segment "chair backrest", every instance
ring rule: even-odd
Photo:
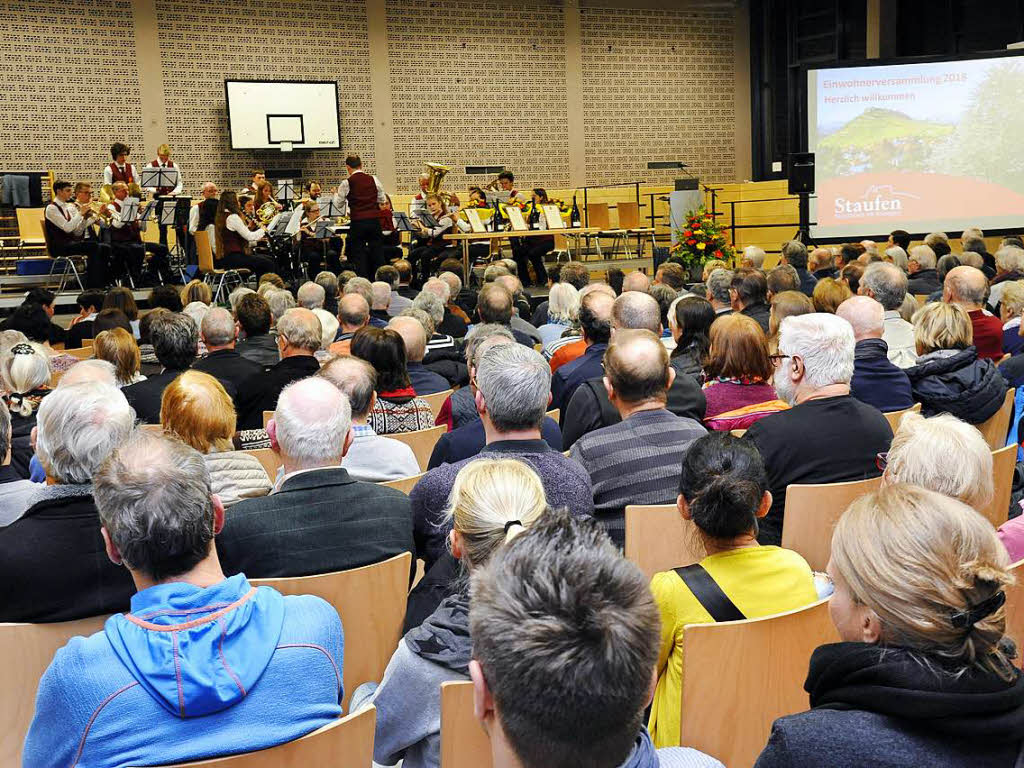
[[[419,396],[429,404],[433,418],[436,419],[444,403],[453,393],[452,388],[435,394]]]
[[[586,208],[586,219],[588,227],[596,227],[607,230],[611,229],[610,222],[609,207],[607,203],[587,203]]]
[[[1010,388],[1006,394],[1003,404],[997,412],[987,420],[976,426],[985,438],[990,448],[996,450],[1005,446],[1007,442],[1007,435],[1014,402],[1015,390]]]
[[[630,505],[625,508],[625,557],[635,563],[649,581],[656,573],[698,563],[706,554],[700,541],[696,526],[692,521],[684,520],[674,504],[664,505]]]
[[[209,234],[206,230],[198,230],[194,233],[194,237],[198,259],[198,264],[200,272],[204,273],[213,272],[215,268],[214,263],[213,251],[211,246]]]
[[[839,639],[830,619],[827,598],[804,608],[770,617],[740,621],[686,626],[684,637],[684,672],[681,721],[681,743],[712,755],[728,766],[752,766],[769,738],[772,722],[777,718],[808,709],[809,701],[803,686],[812,652],[819,646]]]
[[[1024,647],[1024,559],[1011,565],[1010,568],[1016,578],[1016,583],[1006,587],[1006,633],[1016,644],[1018,649]],[[1015,660],[1018,666],[1022,666],[1022,655],[1019,651]]]
[[[3,684],[0,688],[0,765],[21,765],[21,754],[24,738],[34,714],[36,693],[40,679],[58,650],[74,636],[88,636],[101,630],[107,617],[101,616],[66,622],[46,624],[0,623],[0,656],[4,663]]]
[[[352,692],[362,683],[380,680],[399,642],[404,621],[411,568],[411,554],[406,552],[378,563],[345,571],[302,577],[263,579],[250,579],[251,584],[270,586],[287,595],[317,595],[333,605],[341,617],[345,639],[343,667],[344,694],[343,711],[347,711]]]
[[[426,472],[431,454],[436,444],[442,435],[447,432],[447,425],[440,425],[431,428],[410,432],[388,434],[387,437],[398,440],[406,444],[412,449],[421,470]]]
[[[992,452],[993,466],[993,484],[994,492],[992,500],[986,508],[979,511],[997,528],[1008,520],[1009,508],[1012,492],[1012,486],[1017,455],[1017,444],[1013,444]]]
[[[88,347],[65,349],[64,353],[80,360],[84,360],[92,358],[94,354],[94,350],[92,346]]]
[[[620,229],[636,229],[640,227],[640,216],[638,203],[634,202],[618,202],[616,206],[618,217],[618,225]]]
[[[381,482],[380,485],[397,489],[408,495],[418,482],[424,477],[425,473],[421,473],[416,475],[389,481]]]
[[[266,429],[268,424],[270,420],[274,417],[275,411],[271,410],[264,410],[263,413],[263,428]]]
[[[353,714],[339,719],[296,740],[260,751],[173,765],[168,768],[211,768],[221,766],[229,768],[334,768],[341,766],[348,768],[371,768],[372,764],[376,709],[371,706]]]
[[[19,239],[24,243],[37,244],[45,242],[45,227],[44,223],[45,209],[41,208],[16,208],[16,213]]]
[[[272,484],[276,481],[278,469],[283,465],[280,455],[269,448],[261,448],[257,449],[249,449],[242,452],[254,456],[260,462],[267,474]]]
[[[489,738],[474,713],[474,683],[467,681],[441,683],[441,725],[440,768],[489,768],[493,765]]]
[[[791,485],[787,487],[782,536],[782,546],[796,551],[805,558],[813,570],[824,571],[830,556],[832,531],[840,516],[855,499],[880,488],[881,477],[864,480],[827,484]]]
[[[95,338],[86,338],[82,340],[82,348],[90,348],[94,347]]]
[[[890,425],[890,426],[894,433],[898,430],[900,422],[904,414],[912,412],[917,413],[921,411],[921,403],[915,403],[912,407],[898,411],[888,412],[883,413]]]
[[[927,301],[930,294],[914,294],[914,298],[917,300],[918,304],[923,306]]]
[[[560,409],[556,408],[546,412],[546,416],[554,420],[556,423],[560,423]]]

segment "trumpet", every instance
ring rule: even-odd
[[[500,176],[495,176],[492,180],[482,187],[483,190],[488,191],[497,191],[500,187]]]

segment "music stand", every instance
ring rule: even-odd
[[[157,208],[162,206],[162,199],[148,204],[139,217],[140,223],[144,223],[154,219],[154,215],[157,210]],[[157,221],[160,216],[156,216]]]
[[[333,196],[327,198],[326,204],[319,199],[317,201],[321,211],[321,216],[330,219],[341,217],[341,208],[339,205],[335,204]]]
[[[511,198],[511,192],[506,190],[501,190],[499,191],[487,191],[485,194],[486,199],[489,207],[493,208],[496,203],[508,204]]]
[[[278,183],[277,193],[276,197],[277,201],[284,203],[289,203],[295,200],[295,196],[294,181],[291,179],[280,179]]]
[[[328,219],[321,217],[321,219],[317,221],[313,236],[317,239],[322,239],[330,237],[333,233],[328,230],[332,222]]]
[[[429,213],[425,211],[418,211],[417,216],[425,226],[432,229],[437,227],[439,224],[438,220]]]
[[[138,214],[140,202],[137,198],[128,197],[122,202],[121,209],[119,216],[122,224],[131,224],[140,218]]]
[[[147,166],[140,169],[140,186],[145,189],[154,188],[154,189],[167,188],[172,189],[177,186],[178,176],[178,169],[169,167],[157,167]]]
[[[392,211],[393,224],[396,231],[402,231],[411,232],[415,231],[408,214],[402,212]]]
[[[173,227],[175,223],[175,206],[166,203],[173,198],[161,198],[156,201],[158,206],[158,224],[161,226],[169,226]]]

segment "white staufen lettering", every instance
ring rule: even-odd
[[[834,210],[836,215],[848,215],[867,214],[888,211],[901,211],[901,203],[900,199],[886,199],[876,195],[874,199],[866,200],[849,200],[845,198],[835,198],[834,203]]]

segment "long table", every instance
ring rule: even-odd
[[[447,234],[443,236],[446,241],[461,242],[464,272],[464,278],[468,286],[472,275],[470,262],[469,247],[471,242],[498,240],[508,238],[551,236],[560,235],[569,238],[577,239],[577,247],[579,237],[604,231],[601,227],[576,227],[572,228],[536,230],[509,230],[497,232],[487,231],[489,232]]]

